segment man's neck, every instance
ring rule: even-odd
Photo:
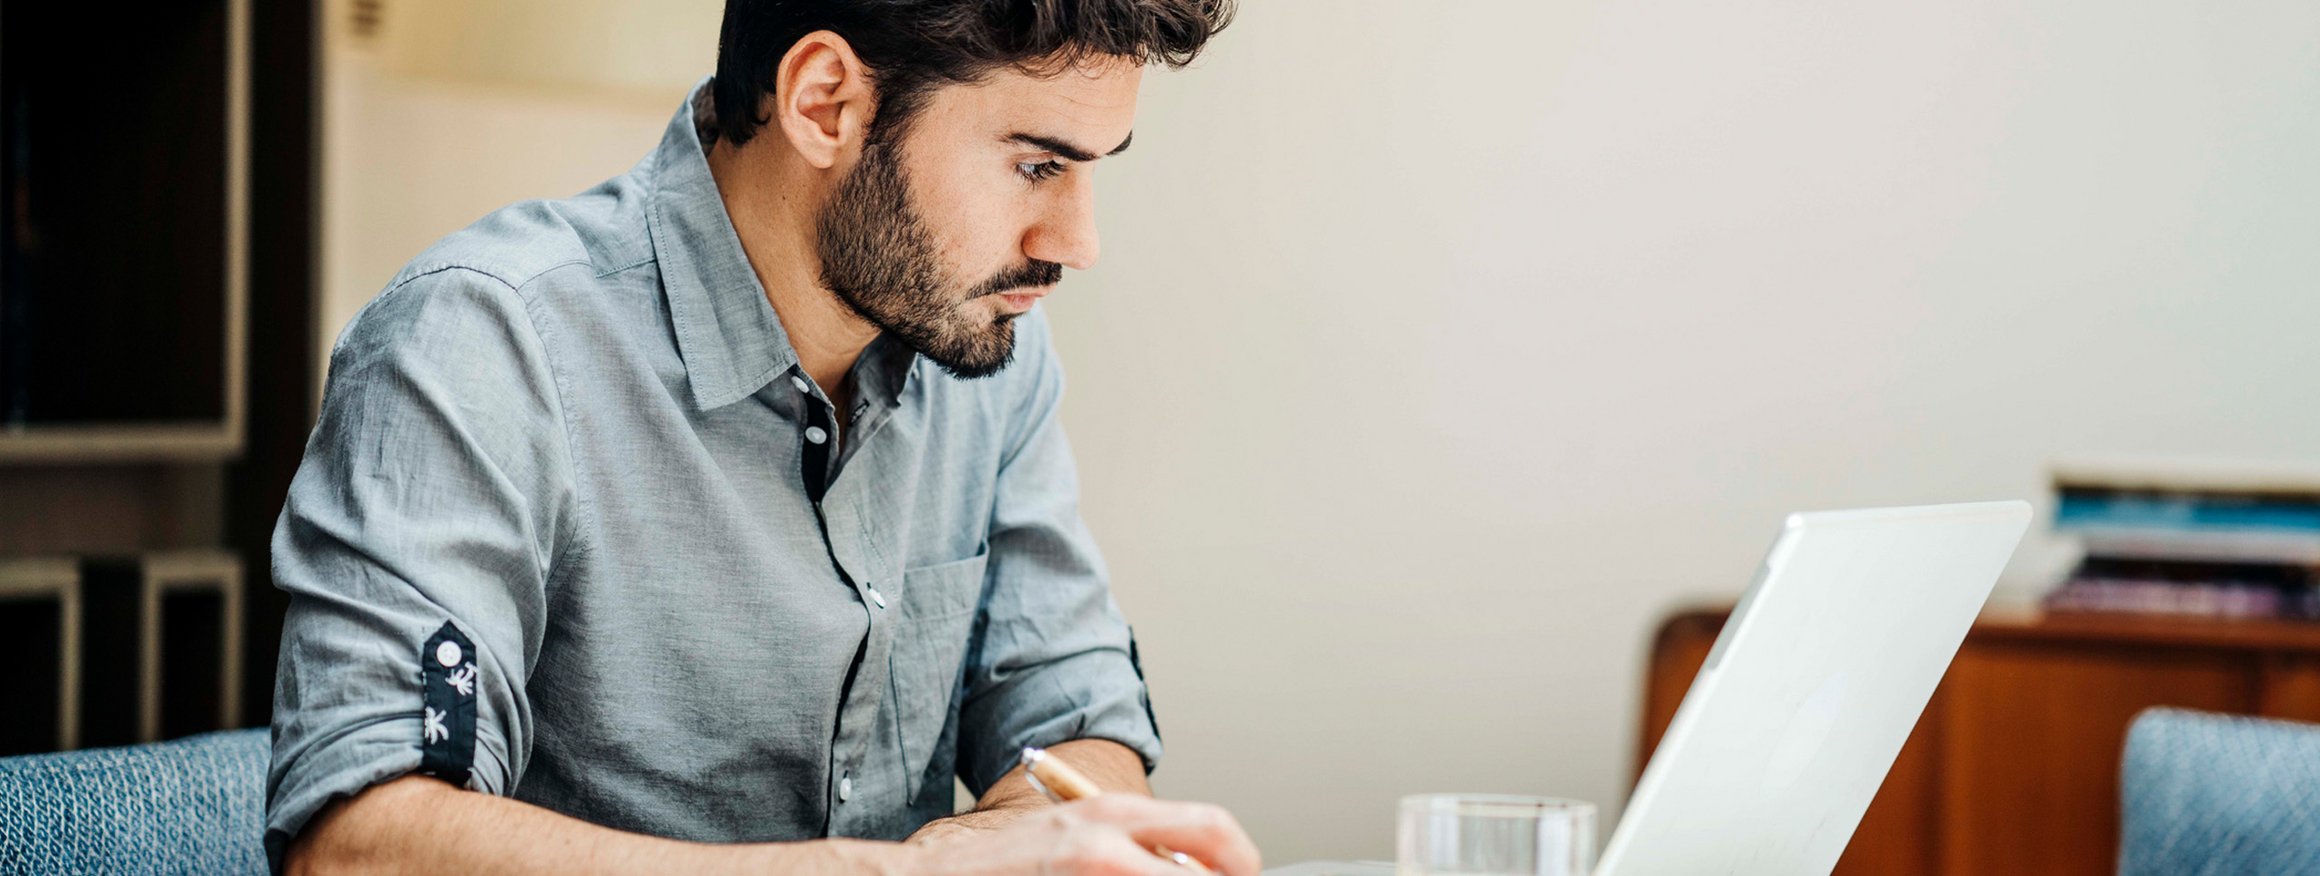
[[[771,149],[738,147],[721,140],[710,150],[706,161],[744,252],[805,371],[831,397],[842,417],[847,409],[845,378],[865,348],[880,332],[819,284],[815,221],[817,209],[827,195],[819,179],[805,168],[783,166],[771,159]]]

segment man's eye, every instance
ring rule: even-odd
[[[1065,167],[1061,161],[1049,160],[1050,161],[1019,163],[1016,170],[1025,178],[1034,182],[1047,180],[1057,176],[1064,172]]]

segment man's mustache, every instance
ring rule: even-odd
[[[1058,263],[1034,260],[1023,266],[1006,270],[988,279],[975,287],[969,299],[1004,293],[1015,289],[1052,286],[1060,282],[1062,268]]]

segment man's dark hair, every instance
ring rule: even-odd
[[[817,30],[829,30],[844,38],[870,70],[879,100],[870,138],[881,141],[898,137],[933,89],[945,84],[976,82],[998,68],[1010,66],[1034,73],[1056,73],[1082,61],[1115,56],[1180,68],[1192,62],[1209,38],[1230,22],[1234,0],[726,0],[713,90],[718,134],[738,145],[747,142],[767,120],[759,114],[762,97],[774,91],[778,62],[799,39]]]

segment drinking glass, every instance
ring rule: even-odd
[[[1397,836],[1397,873],[1401,876],[1588,876],[1594,862],[1596,807],[1588,801],[1511,795],[1461,794],[1408,795],[1401,800]]]

